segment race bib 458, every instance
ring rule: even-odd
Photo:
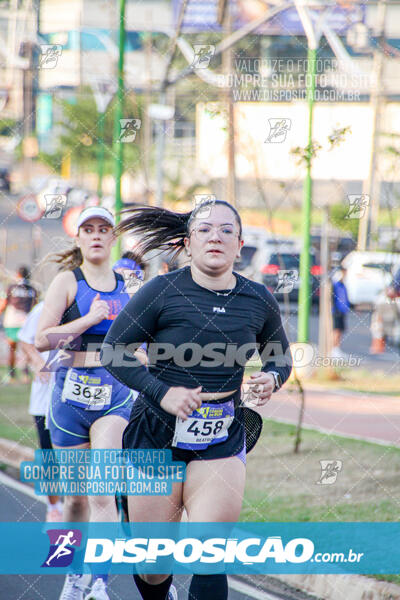
[[[203,403],[201,407],[193,411],[186,421],[178,417],[176,418],[176,422],[172,446],[184,449],[197,450],[205,449],[211,444],[219,443],[225,441],[228,436],[228,430],[234,419],[234,406],[233,401],[227,401],[229,402],[218,404]]]

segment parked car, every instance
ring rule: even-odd
[[[352,304],[375,304],[379,295],[392,281],[394,270],[400,266],[400,253],[394,253],[367,251],[353,251],[345,257],[341,264],[347,271],[344,282],[347,288],[349,300]]]
[[[266,256],[267,260],[261,267],[262,281],[264,284],[274,295],[278,301],[283,301],[286,294],[290,302],[298,300],[300,285],[300,251],[279,251]],[[318,263],[316,254],[311,252],[310,257],[311,261],[310,272],[310,284],[313,303],[318,303],[320,294],[320,280],[322,271],[321,267]]]
[[[247,263],[244,269],[240,270],[242,274],[251,279],[260,283],[262,283],[262,278],[261,267],[265,263],[268,256],[275,252],[289,252],[298,251],[299,241],[295,239],[275,237],[261,239],[256,242],[250,242],[245,239],[245,243],[242,249],[241,253],[245,255]]]

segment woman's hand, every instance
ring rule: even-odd
[[[99,323],[104,319],[107,319],[109,312],[109,306],[107,302],[103,300],[100,300],[100,295],[101,294],[97,293],[91,304],[90,309],[87,315],[88,319],[93,326]]]
[[[249,380],[247,383],[250,397],[247,399],[248,403],[257,406],[264,406],[270,398],[275,386],[275,380],[273,374],[262,372],[256,372],[251,375]]]
[[[200,396],[202,386],[197,387],[199,388],[191,389],[180,387],[171,387],[162,399],[159,405],[167,412],[181,418],[185,421],[190,414],[196,409],[201,407],[202,402]]]

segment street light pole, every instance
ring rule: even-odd
[[[312,196],[312,172],[311,174],[313,152],[312,143],[313,115],[315,92],[316,60],[317,54],[317,48],[308,46],[307,87],[308,115],[308,141],[306,151],[306,176],[304,184],[302,212],[302,249],[300,259],[300,283],[298,317],[298,342],[308,342],[309,338],[309,318],[311,301],[310,296],[311,291],[310,286],[310,239]]]
[[[316,62],[318,46],[322,31],[321,27],[324,17],[324,13],[319,19],[319,29],[314,25],[304,0],[294,0],[297,11],[307,38],[308,46],[307,80],[306,85],[308,108],[308,140],[305,157],[306,163],[306,177],[304,183],[302,214],[302,249],[300,259],[300,284],[298,314],[298,341],[304,343],[309,342],[309,318],[311,302],[310,271],[310,238],[312,195],[312,176],[313,142],[312,136],[313,130],[313,115],[315,96]]]
[[[98,158],[98,163],[97,167],[98,171],[98,176],[97,195],[100,200],[102,197],[102,184],[104,165],[104,130],[105,114],[104,112],[100,112],[98,123],[98,137],[99,141]]]
[[[125,36],[125,0],[120,0],[119,7],[119,50],[118,73],[117,106],[116,104],[114,127],[114,152],[116,157],[115,164],[115,204],[116,224],[120,221],[119,213],[122,208],[121,189],[121,180],[123,168],[123,144],[120,138],[120,121],[123,117],[124,97],[124,58]],[[119,235],[116,243],[113,248],[112,255],[113,260],[117,260],[120,256],[121,246],[121,239]]]
[[[372,111],[372,147],[367,178],[363,181],[363,194],[369,194],[369,201],[366,205],[365,214],[359,223],[358,238],[358,250],[363,251],[367,249],[375,249],[377,244],[378,224],[380,193],[380,186],[378,165],[379,145],[380,140],[379,136],[382,118],[382,106],[384,98],[383,81],[385,52],[384,47],[387,10],[387,5],[386,0],[380,0],[377,7],[377,27],[379,39],[379,45],[374,52],[374,57],[372,73],[372,79],[370,95],[370,103]]]

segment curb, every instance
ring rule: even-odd
[[[321,600],[400,600],[400,586],[392,583],[379,581],[360,575],[277,575],[269,576],[270,580],[277,580],[295,590],[307,593]],[[34,461],[34,450],[29,447],[23,446],[16,442],[0,438],[0,463],[19,469],[22,461]],[[254,586],[255,582],[252,577],[242,577]],[[258,581],[256,588],[263,589],[263,583]]]
[[[0,437],[0,462],[12,467],[16,468],[19,470],[21,462],[26,461],[34,461],[34,450],[29,447],[23,446],[17,442],[1,438]]]
[[[274,575],[275,578],[285,583],[291,587],[304,591],[324,600],[400,600],[400,586],[392,583],[382,581],[378,581],[362,575],[299,575]]]

